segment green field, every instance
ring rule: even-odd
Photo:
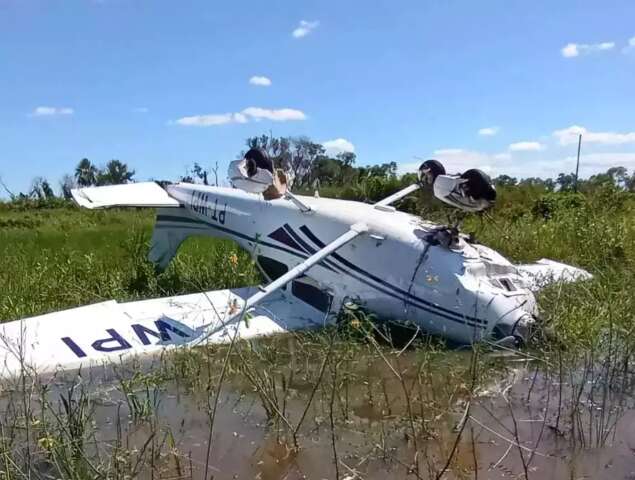
[[[27,211],[0,211],[0,262],[3,266],[0,278],[3,294],[0,304],[0,320],[4,321],[110,299],[129,300],[241,286],[257,283],[259,278],[249,256],[229,242],[207,238],[194,238],[185,242],[176,259],[164,273],[156,275],[152,265],[145,260],[155,215],[152,210],[85,211],[70,207]]]
[[[548,194],[521,188],[503,193],[496,209],[485,216],[468,216],[462,229],[517,262],[550,258],[586,268],[595,275],[592,281],[546,289],[539,297],[543,322],[531,344],[523,351],[503,359],[485,345],[457,351],[422,336],[403,351],[402,332],[393,332],[392,340],[378,334],[372,319],[359,312],[347,312],[339,329],[236,344],[230,352],[226,346],[178,352],[150,365],[126,365],[117,371],[114,391],[105,394],[101,384],[93,385],[84,377],[60,378],[54,384],[26,381],[4,386],[0,400],[0,478],[202,478],[206,471],[208,478],[256,478],[342,478],[359,474],[362,478],[476,478],[498,478],[506,472],[538,478],[547,471],[611,479],[621,467],[633,420],[633,355],[635,348],[635,203],[633,195],[608,188],[588,194]],[[249,285],[262,281],[248,255],[229,242],[206,238],[188,240],[165,273],[157,274],[145,259],[154,213],[144,210],[81,211],[67,204],[0,204],[0,320],[5,321],[109,299],[129,300]],[[439,221],[448,220],[448,212],[419,199],[403,206]],[[615,455],[615,468],[609,472],[592,470],[607,455]],[[526,428],[527,417],[543,428]],[[548,455],[560,451],[556,464]]]

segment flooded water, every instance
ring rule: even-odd
[[[588,376],[575,388],[576,376],[566,372],[555,375],[535,366],[538,362],[518,356],[483,353],[476,360],[472,352],[419,347],[402,351],[359,340],[349,347],[291,337],[237,345],[229,359],[215,414],[216,389],[226,356],[227,348],[155,360],[150,364],[128,366],[93,379],[59,378],[48,384],[46,392],[32,391],[28,416],[17,389],[5,389],[2,399],[3,451],[18,459],[25,455],[24,431],[14,418],[31,416],[31,468],[40,473],[66,471],[61,461],[81,463],[79,457],[91,459],[86,478],[104,478],[325,479],[446,478],[635,479],[635,412],[630,394],[615,385],[604,385]],[[81,455],[69,456],[61,447],[73,438],[81,438]],[[77,427],[77,418],[85,418],[84,429]]]

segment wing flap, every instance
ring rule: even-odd
[[[175,199],[169,196],[169,194],[155,182],[143,182],[139,183],[75,189],[71,191],[73,198],[78,205],[85,208],[92,209],[115,207],[179,207],[180,203]]]
[[[125,303],[110,301],[7,323],[0,325],[0,378],[15,377],[23,371],[43,374],[116,362],[131,356],[151,355],[164,349],[197,343],[197,339],[209,343],[228,343],[237,329],[241,339],[324,326],[325,314],[287,293],[277,292],[256,306],[248,321],[238,321],[241,309],[247,299],[257,292],[257,288],[249,287],[239,289],[218,291]]]

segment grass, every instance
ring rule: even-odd
[[[95,212],[72,209],[30,211],[23,219],[23,212],[0,213],[0,222],[19,226],[0,228],[0,283],[3,293],[0,303],[0,322],[110,299],[122,301],[241,286],[256,283],[260,280],[249,256],[230,242],[206,238],[195,238],[187,240],[176,259],[164,273],[156,275],[152,266],[145,259],[153,222],[153,213],[148,210]]]
[[[550,461],[549,450],[563,449],[571,472],[581,473],[571,460],[576,452],[618,445],[618,426],[633,404],[635,335],[635,210],[633,197],[613,190],[602,190],[590,195],[545,195],[528,192],[517,202],[506,201],[505,194],[496,209],[486,217],[469,216],[463,220],[463,229],[518,263],[546,257],[588,268],[595,276],[590,282],[548,288],[539,295],[543,325],[532,346],[509,361],[480,346],[466,350],[450,350],[436,339],[417,337],[410,345],[412,331],[383,333],[372,318],[357,310],[343,312],[341,326],[322,331],[237,343],[233,349],[220,346],[171,353],[149,363],[135,363],[118,366],[107,388],[85,372],[44,384],[27,377],[3,386],[0,396],[0,478],[201,478],[206,468],[218,479],[241,473],[245,477],[276,478],[313,469],[314,476],[336,478],[352,477],[473,478],[503,467],[520,476],[541,478],[540,472]],[[189,239],[166,271],[157,275],[145,257],[154,214],[143,210],[83,211],[61,205],[54,209],[0,206],[0,322],[109,299],[122,301],[255,284],[261,281],[250,257],[231,243],[212,239]],[[252,467],[221,453],[243,430],[253,443],[239,442],[234,447],[246,455],[261,444],[264,457]],[[425,216],[443,221],[447,212],[410,199],[404,206],[425,211]],[[494,450],[498,457],[488,463],[482,459]],[[528,418],[534,422],[531,431],[523,428]],[[214,442],[207,456],[208,432]]]

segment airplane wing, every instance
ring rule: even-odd
[[[534,291],[539,290],[553,283],[562,282],[568,283],[592,278],[591,274],[585,270],[566,264],[547,259],[541,259],[536,262],[531,264],[524,264],[516,266],[518,270],[529,282],[529,288]]]
[[[168,193],[155,182],[141,182],[128,184],[97,187],[89,187],[71,190],[73,198],[78,205],[89,209],[93,209],[113,207],[179,207],[180,203],[175,199],[169,196]]]
[[[167,348],[174,348],[204,341],[210,343],[228,343],[237,331],[241,339],[324,326],[328,315],[289,293],[277,292],[261,303],[242,321],[234,321],[237,313],[241,312],[247,299],[259,291],[256,286],[237,289],[216,291],[124,303],[109,301],[6,323],[0,325],[0,378],[17,377],[22,371],[26,374],[50,374],[58,371],[116,363],[129,357],[155,354]]]
[[[228,343],[236,335],[245,338],[323,326],[330,311],[330,305],[325,312],[298,299],[291,293],[284,293],[279,290],[326,257],[367,230],[365,224],[356,224],[343,234],[279,278],[263,288],[249,288],[226,290],[120,304],[111,301],[7,323],[0,325],[0,377],[12,377],[24,372],[37,374],[103,364],[120,360],[132,355],[148,355],[164,349],[181,345],[194,346],[210,343]]]

